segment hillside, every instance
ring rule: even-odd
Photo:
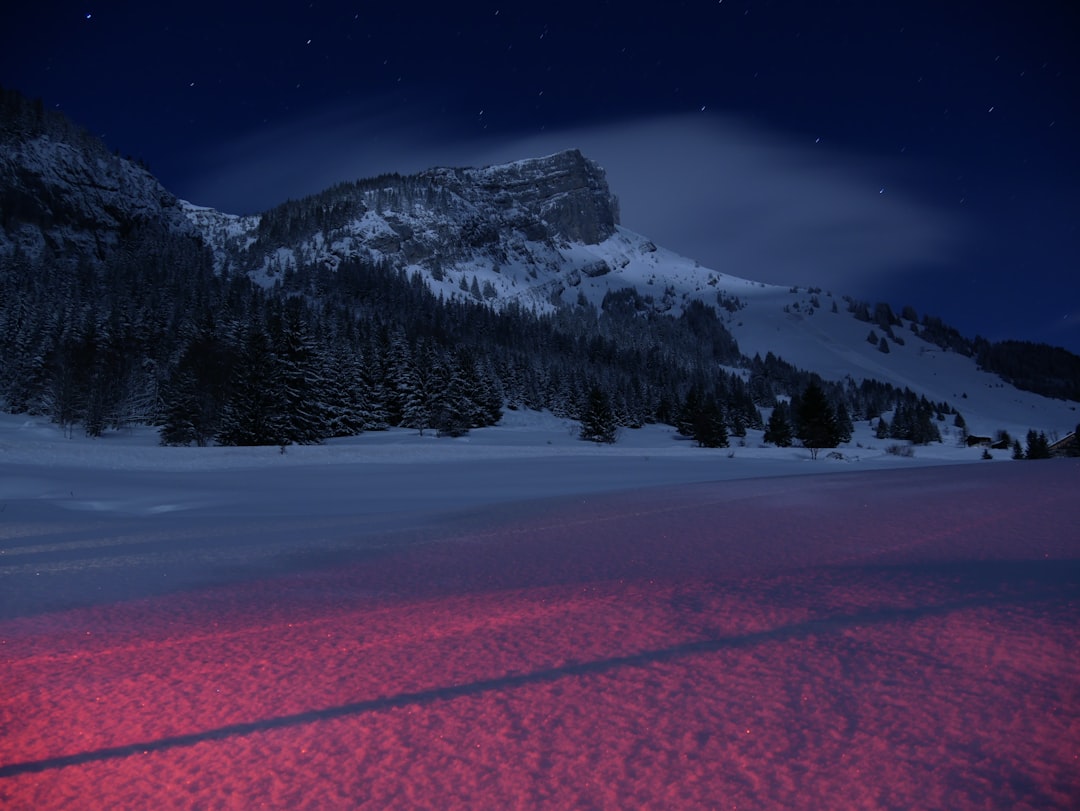
[[[771,286],[698,265],[619,225],[618,204],[601,168],[576,150],[485,168],[444,168],[346,183],[254,216],[238,217],[175,199],[141,166],[115,155],[59,118],[5,91],[0,190],[0,294],[0,395],[7,411],[46,415],[63,426],[81,425],[90,435],[134,421],[159,425],[167,443],[289,444],[397,425],[455,434],[498,422],[504,408],[548,409],[561,418],[581,419],[597,390],[615,423],[628,427],[701,422],[687,410],[714,409],[727,435],[761,428],[776,402],[797,399],[811,380],[821,380],[833,409],[858,422],[902,410],[952,425],[958,411],[971,433],[1044,431],[1052,437],[1070,432],[1080,420],[1075,402],[1022,391],[976,364],[1016,364],[1011,346],[944,342],[933,321],[855,302],[834,291]],[[1061,391],[1062,350],[1024,346],[1024,368],[1050,371],[1010,377],[1035,390]]]

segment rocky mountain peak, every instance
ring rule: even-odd
[[[142,225],[195,235],[195,230],[181,209],[178,199],[164,188],[144,167],[110,152],[100,141],[57,120],[33,114],[32,105],[8,93],[2,106],[0,165],[0,253],[10,253],[16,249],[35,257],[45,251],[62,260],[103,260],[134,229]]]
[[[343,260],[361,259],[429,271],[436,282],[468,272],[470,287],[473,275],[491,275],[492,300],[522,295],[522,287],[544,287],[540,272],[576,271],[578,262],[566,263],[569,246],[597,246],[616,235],[619,208],[602,168],[575,149],[546,156],[479,168],[434,168],[409,176],[387,175],[341,184],[301,200],[288,201],[255,217],[238,218],[208,209],[186,208],[189,219],[213,250],[219,265],[250,273],[270,284],[288,269],[313,264],[334,268]],[[593,276],[608,271],[595,262],[581,271]]]
[[[481,193],[489,196],[494,204],[505,211],[516,207],[527,217],[545,224],[551,233],[569,240],[595,245],[613,234],[619,218],[617,201],[608,186],[604,170],[575,148],[544,157],[474,170],[466,170],[465,175]]]

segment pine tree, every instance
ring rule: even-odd
[[[285,313],[275,327],[275,348],[280,386],[284,441],[300,444],[317,444],[330,435],[329,383],[324,370],[328,362],[317,350],[299,306],[299,300],[293,299],[288,301]]]
[[[338,346],[331,354],[329,360],[329,374],[336,384],[329,388],[329,395],[327,400],[328,416],[327,432],[330,437],[352,436],[362,433],[371,418],[370,396],[363,371],[361,359],[353,348]]]
[[[941,434],[934,417],[933,406],[923,397],[914,410],[908,438],[914,443],[924,445],[933,442],[941,442]]]
[[[616,442],[617,426],[608,395],[599,386],[593,386],[589,392],[586,406],[581,417],[580,439],[588,441],[610,444]]]
[[[468,387],[461,365],[451,358],[444,358],[435,372],[435,383],[438,394],[432,407],[432,425],[439,436],[459,437],[466,435],[474,423],[473,418],[474,407],[469,397]]]
[[[894,439],[911,440],[913,431],[913,417],[910,409],[906,401],[902,400],[897,403],[894,413],[893,421],[890,427],[889,436]]]
[[[828,402],[823,389],[816,382],[811,381],[803,392],[798,404],[797,417],[797,436],[811,452],[811,457],[816,459],[820,449],[835,447],[839,442],[839,438],[834,411]]]
[[[727,447],[729,442],[722,409],[714,397],[709,396],[704,399],[694,419],[693,436],[700,447],[711,448]]]
[[[792,429],[790,421],[790,410],[786,401],[777,400],[769,419],[763,438],[765,442],[774,444],[779,447],[790,447],[793,440]]]
[[[689,389],[681,405],[675,418],[675,427],[679,434],[686,437],[693,437],[695,433],[695,427],[704,404],[705,396],[699,387],[695,385]]]
[[[164,445],[204,445],[208,436],[203,433],[198,425],[199,407],[197,384],[194,373],[188,367],[177,371],[162,390],[164,417],[159,430],[160,443]]]
[[[835,412],[836,421],[837,437],[839,443],[845,443],[851,440],[854,430],[854,425],[847,408],[842,400],[837,406]]]
[[[222,445],[284,445],[287,441],[287,418],[282,408],[280,367],[267,335],[261,328],[255,327],[249,331],[232,388],[224,407],[221,426],[216,440]]]
[[[1032,460],[1041,459],[1047,459],[1051,458],[1048,439],[1045,433],[1029,430],[1027,434],[1027,446],[1024,458]]]
[[[397,385],[398,392],[402,399],[402,411],[401,426],[417,429],[422,437],[425,430],[433,427],[440,391],[434,350],[427,342],[419,344],[413,355],[399,371]]]
[[[887,439],[890,435],[891,429],[884,416],[878,417],[878,422],[875,431],[875,437],[878,439]]]

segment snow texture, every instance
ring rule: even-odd
[[[497,808],[1076,808],[1080,743],[1080,542],[1075,495],[1080,469],[1077,460],[980,462],[973,450],[942,446],[908,459],[866,449],[864,458],[810,462],[806,450],[758,448],[702,451],[658,428],[626,433],[614,447],[591,447],[550,416],[510,412],[504,425],[447,442],[395,431],[304,448],[160,448],[149,431],[69,441],[52,426],[11,416],[0,419],[0,806],[17,810],[82,807]]]

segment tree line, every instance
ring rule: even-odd
[[[659,314],[632,288],[609,293],[599,308],[583,303],[541,316],[511,304],[498,311],[467,297],[436,297],[420,277],[377,262],[350,259],[331,271],[317,264],[302,265],[272,287],[259,287],[245,273],[215,272],[209,252],[200,242],[145,225],[126,240],[126,247],[99,263],[13,255],[0,260],[0,396],[7,411],[46,415],[71,432],[78,426],[91,436],[132,423],[156,425],[165,444],[303,444],[395,426],[455,436],[498,421],[504,408],[546,409],[570,420],[601,415],[589,438],[609,442],[618,426],[632,428],[655,422],[670,423],[705,447],[717,447],[764,425],[761,408],[773,408],[773,423],[783,415],[789,392],[797,399],[811,381],[819,387],[840,425],[890,410],[914,396],[881,382],[825,382],[773,356],[745,358],[711,306],[691,301],[679,318]],[[929,406],[940,415],[948,405]]]
[[[1052,398],[1080,401],[1080,357],[1064,348],[1028,341],[1007,340],[992,342],[980,336],[968,338],[936,316],[923,315],[921,319],[912,306],[905,305],[898,316],[887,303],[879,302],[872,304],[846,296],[848,310],[858,319],[878,326],[885,333],[878,337],[872,329],[868,339],[885,352],[889,351],[886,337],[895,343],[903,343],[903,336],[893,329],[903,327],[905,320],[912,333],[944,349],[975,359],[981,369],[997,375],[1017,388]]]

